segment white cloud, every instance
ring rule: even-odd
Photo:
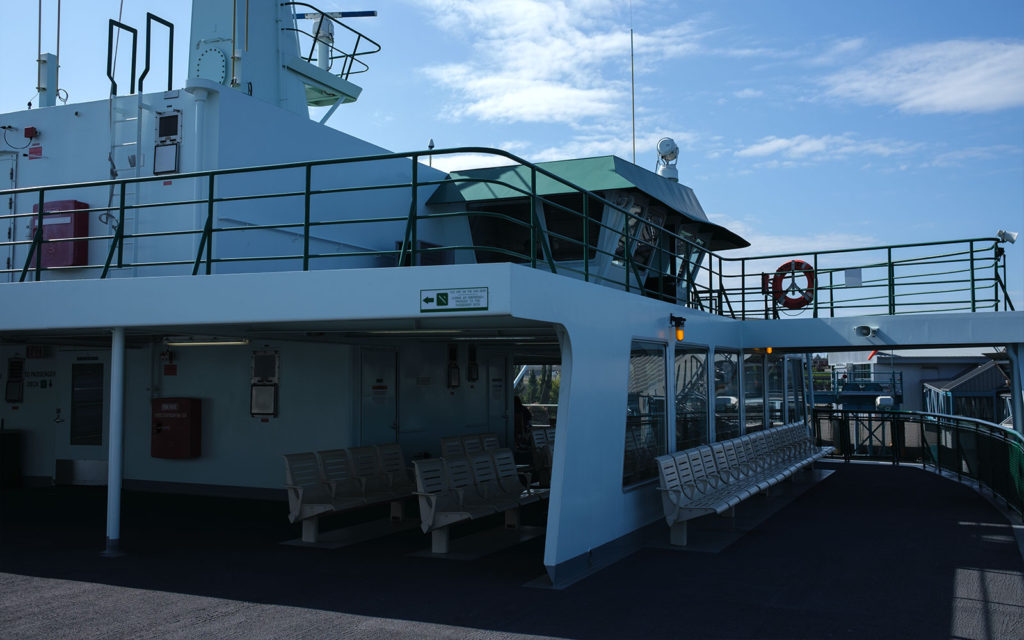
[[[1010,145],[994,145],[985,147],[974,147],[942,153],[935,157],[928,165],[938,167],[960,167],[972,161],[992,159],[1008,155],[1022,154],[1024,149]]]
[[[472,59],[456,64],[431,67],[424,70],[432,79],[456,92],[460,100],[446,111],[454,118],[471,117],[486,121],[563,123],[580,127],[580,120],[605,118],[629,112],[629,64],[630,36],[622,20],[623,4],[615,0],[507,0],[500,2],[478,2],[467,0],[418,0],[436,16],[440,28],[469,41],[474,51]],[[649,33],[635,33],[634,46],[639,69],[698,51],[700,37],[691,20],[668,24]]]
[[[735,152],[734,156],[748,158],[760,158],[778,155],[791,160],[828,160],[857,155],[870,155],[886,157],[910,152],[919,146],[899,141],[877,140],[858,141],[851,134],[829,135],[817,137],[802,134],[788,138],[781,138],[773,136],[765,137],[758,142]],[[787,166],[784,162],[773,166]],[[763,164],[767,169],[774,165]]]
[[[738,98],[744,99],[753,98],[763,96],[763,91],[758,90],[750,88],[746,88],[739,91],[734,92],[733,95]]]
[[[936,43],[922,44],[890,50],[868,60],[864,64],[841,71],[824,79],[828,95],[869,104],[892,105],[901,111],[911,113],[989,112],[1009,108],[1024,106],[1024,42],[950,40]]]
[[[793,255],[799,255],[801,248],[812,247],[814,251],[825,251],[863,247],[877,246],[880,242],[878,238],[867,235],[844,233],[806,233],[796,228],[792,234],[773,234],[763,232],[764,225],[755,226],[743,220],[737,219],[725,214],[712,213],[707,215],[710,221],[725,227],[738,234],[750,242],[751,246],[747,248],[728,252],[729,257],[770,255],[797,252]],[[823,261],[819,266],[826,266]]]
[[[505,166],[514,164],[511,160],[503,156],[487,154],[466,154],[434,156],[431,167],[449,173],[456,171],[488,167]]]
[[[863,48],[865,41],[863,38],[850,38],[834,42],[827,50],[810,60],[810,63],[816,65],[823,65],[834,64],[837,60],[846,56]]]

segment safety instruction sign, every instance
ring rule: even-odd
[[[420,290],[420,313],[441,312],[480,311],[488,310],[489,298],[488,287],[476,287],[474,288],[457,288]]]

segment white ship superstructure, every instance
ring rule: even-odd
[[[1005,345],[1014,367],[1013,414],[1020,417],[1024,316],[1005,295],[1005,237],[869,248],[860,253],[807,251],[789,256],[730,258],[728,250],[748,246],[738,235],[709,221],[691,188],[613,156],[534,164],[499,150],[475,148],[394,153],[309,119],[308,106],[337,106],[358,99],[356,80],[378,46],[343,22],[299,2],[209,0],[193,4],[188,80],[182,88],[142,72],[159,53],[140,39],[137,75],[112,81],[111,99],[0,115],[0,126],[25,149],[0,148],[0,198],[11,205],[0,217],[0,364],[5,395],[0,420],[24,434],[23,474],[32,481],[96,479],[109,485],[108,536],[116,549],[121,486],[281,496],[284,454],[398,443],[406,460],[439,457],[443,437],[494,433],[504,448],[515,446],[514,380],[521,364],[561,364],[561,379],[551,456],[544,564],[553,583],[566,582],[622,552],[637,531],[663,517],[654,458],[686,447],[810,420],[810,352],[890,348]],[[161,400],[194,400],[201,427],[184,453],[166,454],[157,417]],[[429,167],[430,156],[493,153],[508,166],[447,173]],[[112,20],[110,36],[137,37]],[[169,23],[153,16],[145,31],[168,29]]]

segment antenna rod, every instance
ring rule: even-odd
[[[633,30],[631,26],[630,33],[630,51],[631,73],[631,101],[632,123],[632,137],[633,159],[633,164],[636,164],[636,137],[635,114],[635,82],[634,61]]]

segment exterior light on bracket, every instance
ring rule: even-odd
[[[773,347],[768,347],[766,348],[766,352],[769,356],[770,355],[773,353]]]
[[[686,319],[680,316],[670,314],[669,322],[675,329],[675,339],[680,342],[684,340],[684,327]]]

